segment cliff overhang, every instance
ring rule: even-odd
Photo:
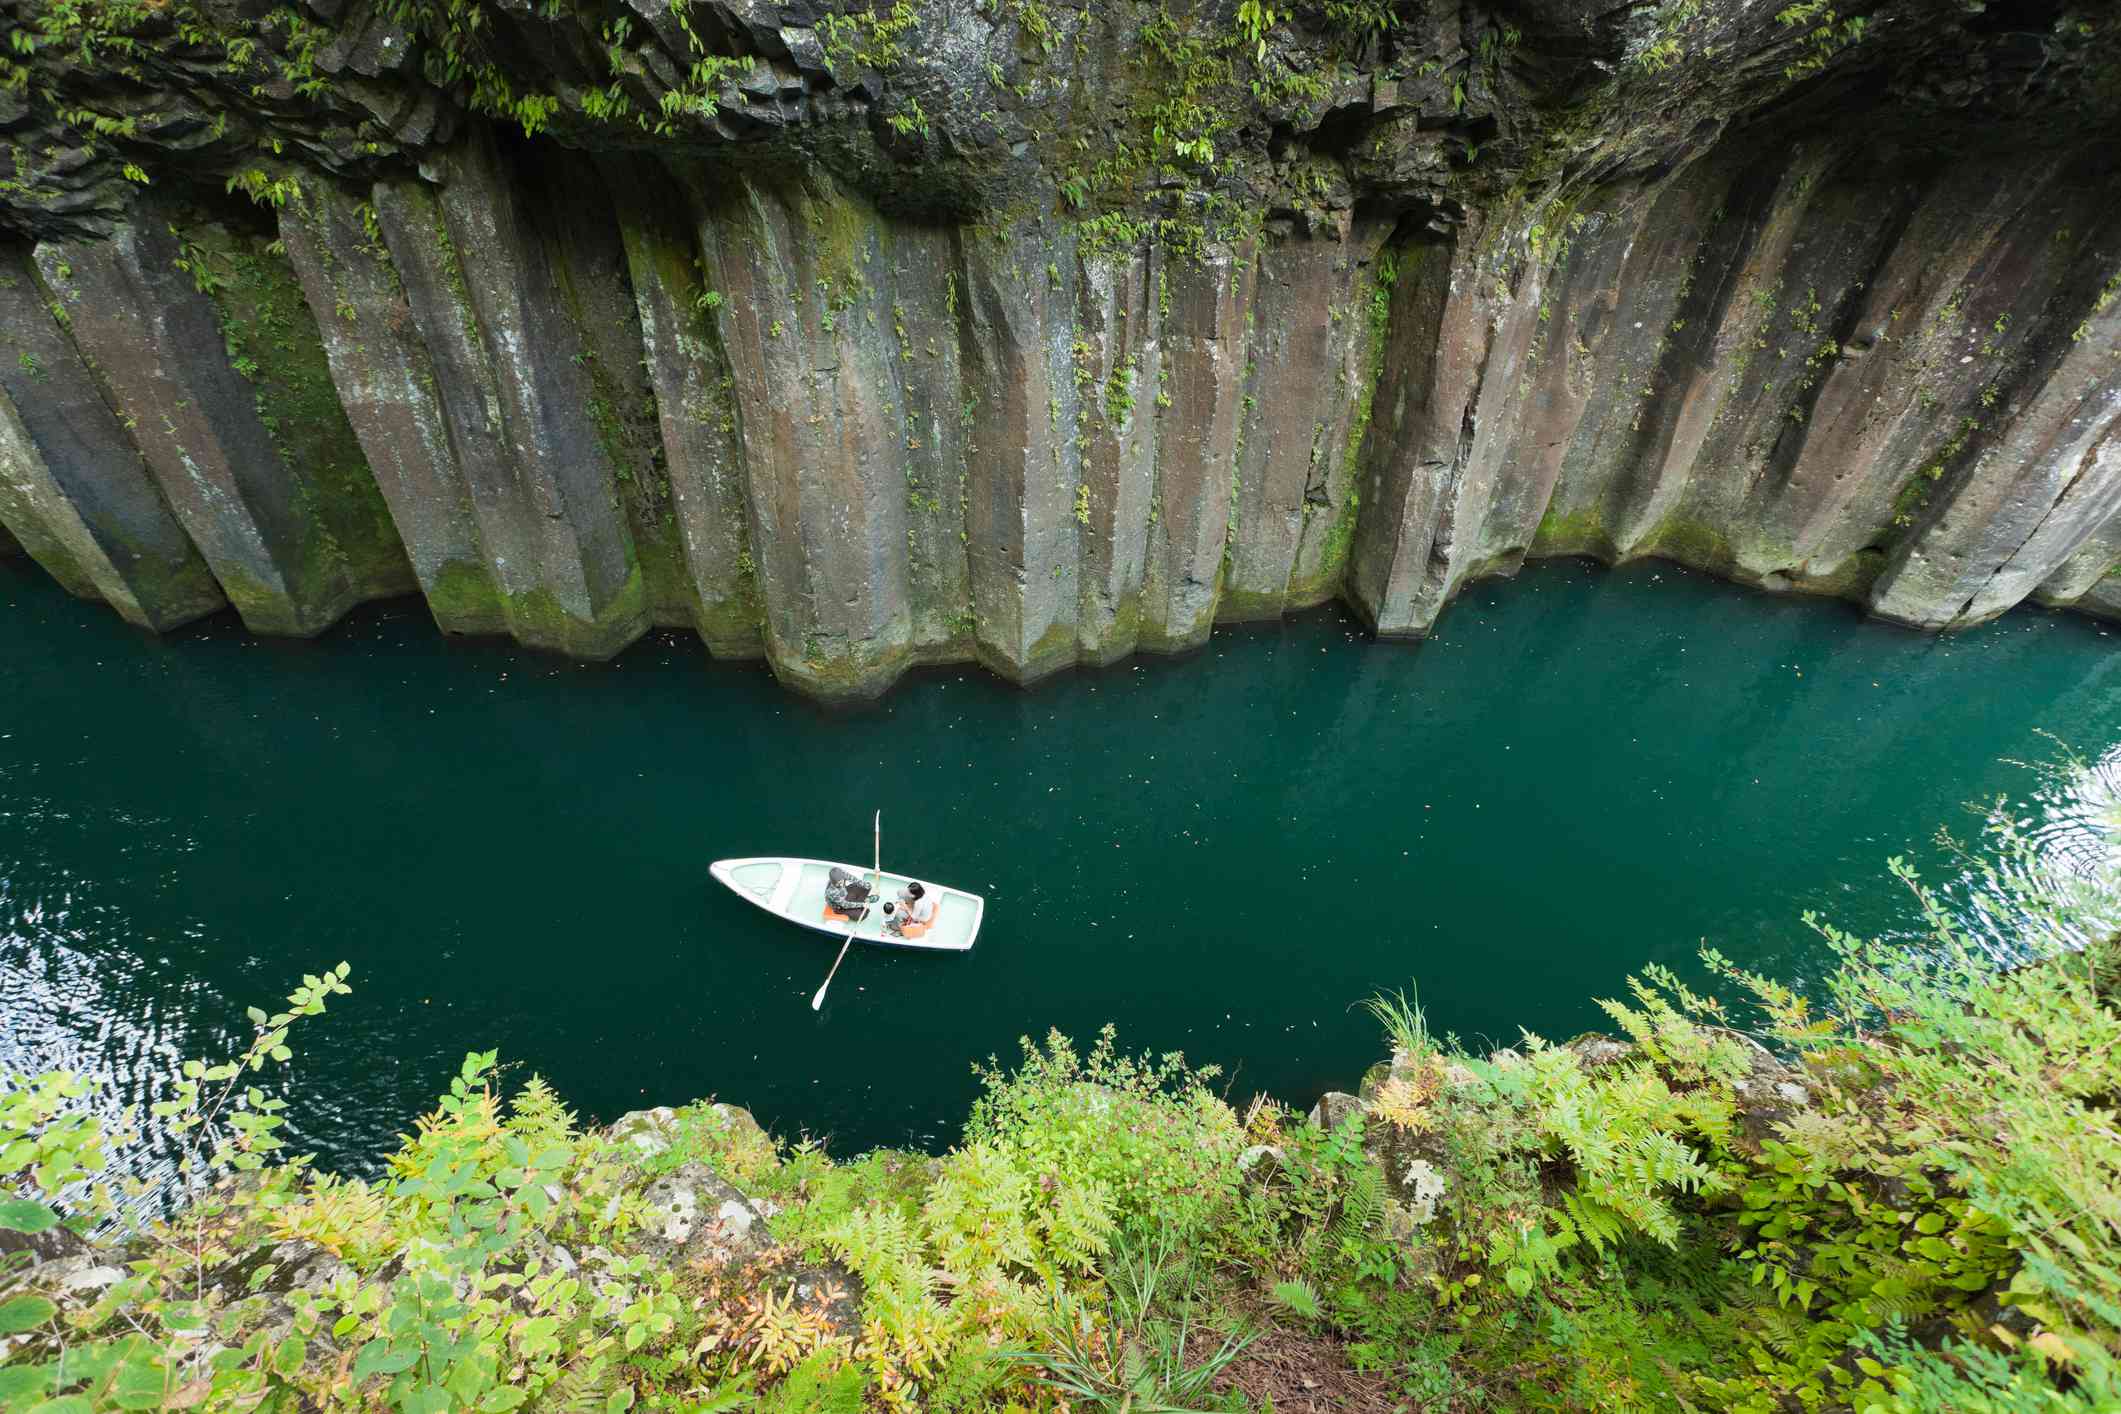
[[[597,658],[664,624],[827,698],[872,695],[913,663],[976,660],[1014,678],[1202,642],[1211,625],[1344,597],[1384,635],[1423,635],[1462,583],[1541,555],[1662,556],[1767,588],[1837,595],[1924,628],[1976,624],[2026,600],[2121,612],[2121,180],[2111,139],[2121,107],[2115,21],[2061,4],[1605,4],[1236,6],[983,0],[867,7],[649,1],[16,4],[0,109],[11,173],[0,181],[1,524],[62,583],[156,629],[232,604],[258,632],[317,633],[359,600],[418,590],[442,627]]]

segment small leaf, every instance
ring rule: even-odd
[[[0,1335],[14,1335],[33,1330],[51,1319],[56,1314],[57,1306],[43,1297],[25,1294],[13,1297],[0,1303]]]
[[[50,1363],[36,1366],[21,1366],[0,1368],[0,1407],[10,1408],[36,1394],[40,1394],[52,1384],[53,1368]]]
[[[2075,1351],[2055,1333],[2050,1331],[2041,1331],[2029,1338],[2027,1345],[2054,1363],[2070,1363],[2077,1357]]]
[[[118,1369],[109,1398],[114,1407],[125,1410],[159,1410],[165,1408],[169,1387],[168,1373],[160,1363],[155,1352],[149,1348],[135,1350]]]
[[[0,1199],[0,1230],[34,1234],[57,1226],[59,1220],[56,1214],[42,1204],[26,1199]]]
[[[191,1409],[203,1404],[212,1390],[212,1378],[202,1377],[181,1386],[166,1397],[162,1407],[167,1410]]]

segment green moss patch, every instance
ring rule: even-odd
[[[413,592],[417,583],[386,504],[342,406],[317,327],[293,269],[275,241],[210,220],[193,219],[175,227],[192,280],[216,304],[230,366],[255,388],[255,408],[291,479],[306,539],[297,573],[307,580],[297,597],[304,602],[328,602],[333,583],[343,575],[358,598]]]
[[[509,620],[505,599],[486,564],[452,559],[441,566],[424,587],[425,599],[436,622],[444,632],[462,634],[493,634],[506,632]]]

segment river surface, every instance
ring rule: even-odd
[[[602,667],[441,639],[416,602],[372,607],[313,644],[253,640],[228,617],[153,640],[21,569],[0,577],[0,1069],[71,1067],[104,1079],[107,1103],[143,1100],[178,1058],[242,1044],[246,1003],[273,1004],[304,973],[347,960],[354,992],[298,1032],[289,1089],[296,1149],[363,1170],[430,1104],[467,1049],[489,1049],[547,1078],[588,1118],[714,1094],[846,1152],[878,1144],[947,1145],[976,1087],[970,1065],[1050,1027],[1221,1064],[1235,1098],[1263,1090],[1297,1102],[1354,1082],[1384,1048],[1359,999],[1413,983],[1436,1031],[1509,1043],[1524,1026],[1558,1040],[1602,1023],[1594,1002],[1646,960],[1688,966],[1702,943],[1799,980],[1820,966],[1805,909],[1872,931],[1907,917],[1887,856],[1933,859],[1936,828],[1973,829],[1965,802],[2022,788],[2051,731],[2094,760],[2121,741],[2121,640],[2083,618],[2025,613],[1948,640],[1864,622],[1843,605],[1765,597],[1650,563],[1610,573],[1565,561],[1472,587],[1426,644],[1372,643],[1340,612],[1220,632],[1200,654],[1072,674],[1025,693],[966,668],[916,674],[871,710],[827,714],[782,691],[761,666],[710,664],[690,637],[656,636]],[[854,953],[820,1016],[807,1008],[834,945],[770,918],[711,883],[709,860],[770,852],[866,861],[879,805],[885,864],[987,894],[985,931],[970,956]]]

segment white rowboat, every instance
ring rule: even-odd
[[[717,861],[709,867],[713,876],[742,898],[779,917],[821,933],[861,942],[921,951],[962,952],[972,949],[983,917],[983,897],[921,880],[927,897],[937,901],[935,917],[923,936],[908,939],[886,931],[882,900],[894,900],[912,879],[908,876],[845,864],[793,857],[758,857]],[[823,896],[831,869],[843,869],[869,883],[881,879],[866,919],[856,924],[827,919]]]

